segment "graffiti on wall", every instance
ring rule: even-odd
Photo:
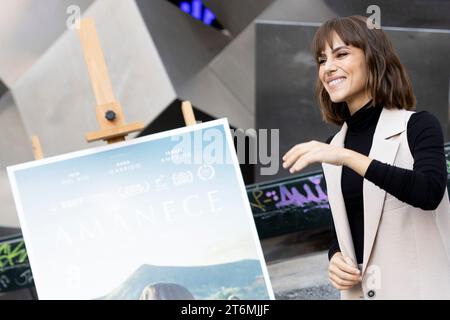
[[[0,292],[5,292],[23,288],[27,288],[34,285],[33,278],[29,264],[28,257],[23,238],[19,235],[14,237],[0,240]]]

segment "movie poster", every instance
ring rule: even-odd
[[[9,167],[8,172],[25,241],[39,299],[259,299],[273,299],[273,294],[233,144],[227,120],[222,119],[202,124],[161,133],[116,144],[82,151]]]

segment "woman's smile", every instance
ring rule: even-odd
[[[336,77],[331,77],[328,79],[327,80],[327,85],[331,90],[335,90],[340,88],[343,83],[345,82],[346,78],[347,77],[342,76],[338,76]]]

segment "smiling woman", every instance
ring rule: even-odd
[[[370,99],[370,94],[365,82],[368,77],[368,72],[365,60],[364,52],[359,48],[352,46],[347,46],[339,36],[334,31],[332,42],[335,47],[333,49],[329,46],[321,53],[318,59],[319,69],[319,87],[323,87],[319,90],[326,90],[330,97],[331,101],[337,102],[346,100],[349,111],[353,115],[359,106]]]
[[[348,111],[352,114],[372,98],[375,105],[382,105],[387,108],[395,108],[409,110],[415,108],[415,100],[410,79],[407,74],[394,50],[393,45],[381,29],[368,29],[364,17],[355,16],[344,19],[337,19],[324,24],[317,32],[314,38],[312,46],[319,69],[319,75],[316,85],[316,95],[322,108],[324,121],[342,125],[348,116]]]
[[[339,132],[328,139],[327,143],[313,141],[297,144],[283,156],[283,167],[294,173],[315,162],[322,163],[334,228],[334,237],[329,250],[329,278],[333,286],[339,290],[343,299],[375,298],[388,299],[450,299],[450,204],[446,188],[447,176],[442,129],[437,119],[427,111],[413,112],[415,101],[410,80],[386,34],[380,29],[368,29],[365,18],[359,15],[326,21],[317,31],[313,41],[313,52],[317,61],[318,75],[316,90],[318,101],[325,121],[342,126]]]

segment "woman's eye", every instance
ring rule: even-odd
[[[346,52],[342,52],[344,53],[340,53],[336,56],[339,58],[346,56],[348,53]]]
[[[320,65],[324,63],[326,61],[323,59],[318,59],[318,64]]]

